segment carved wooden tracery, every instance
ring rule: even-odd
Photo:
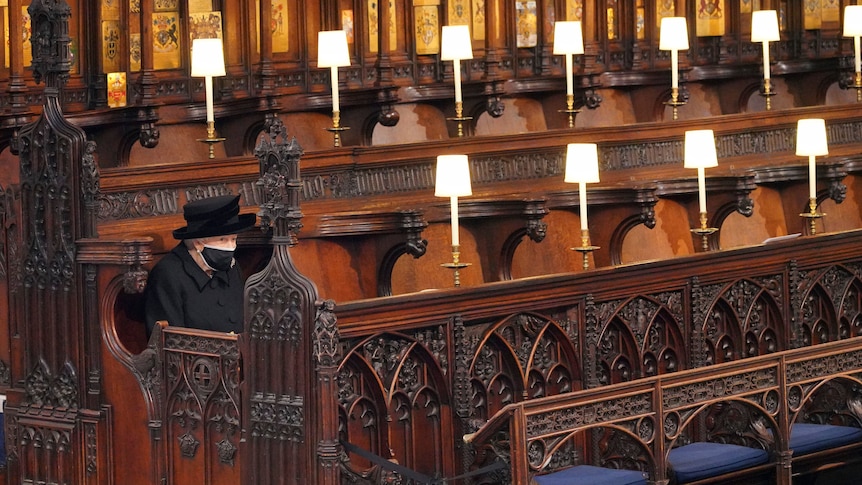
[[[682,295],[678,292],[667,292],[658,295],[633,297],[629,299],[605,302],[594,306],[598,323],[595,346],[587,346],[587,352],[594,355],[596,366],[595,382],[591,381],[590,386],[605,385],[678,370],[685,367],[687,359],[682,312]]]
[[[451,471],[452,456],[446,456],[446,444],[452,439],[451,428],[445,425],[452,420],[451,392],[447,383],[449,344],[442,328],[417,330],[412,336],[397,334],[377,334],[353,343],[338,374],[339,390],[339,437],[385,458],[392,456],[403,457],[398,463],[430,476],[440,476]],[[343,464],[343,473],[354,478],[359,477],[379,476],[386,473],[361,458],[353,458]],[[411,452],[420,448],[426,451],[419,455]]]
[[[800,294],[801,307],[798,312],[800,317],[799,330],[802,345],[808,345],[831,341],[862,335],[862,306],[860,306],[860,294],[862,294],[862,267],[858,264],[848,264],[829,267],[820,271],[804,274],[800,287]]]
[[[240,444],[239,355],[234,336],[205,337],[164,330],[164,341],[165,374],[162,378],[165,388],[165,439],[168,452],[168,476],[180,477],[215,475],[212,483],[226,483],[230,480],[236,481],[239,477],[239,470],[235,467],[237,454]],[[193,460],[201,452],[203,459]]]
[[[520,313],[505,318],[499,322],[486,328],[478,327],[471,333],[481,330],[483,334],[474,336],[477,342],[469,368],[471,392],[470,401],[470,419],[485,420],[507,404],[531,398],[557,394],[579,389],[581,385],[580,366],[575,348],[566,333],[558,323],[540,314]]]
[[[776,276],[756,279],[741,279],[728,284],[706,286],[701,289],[701,295],[707,305],[703,322],[695,321],[695,325],[701,326],[706,350],[706,365],[775,352],[789,348],[788,338],[785,334],[783,303],[781,296],[784,291],[783,278],[780,274]]]

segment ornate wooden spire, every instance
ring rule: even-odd
[[[244,408],[245,447],[242,451],[244,482],[262,485],[311,483],[334,485],[338,482],[337,407],[335,374],[341,359],[333,301],[319,302],[316,286],[295,268],[289,249],[297,243],[297,235],[301,225],[299,160],[303,150],[294,139],[288,139],[285,127],[277,117],[270,116],[255,154],[260,159],[261,225],[272,230],[273,253],[267,267],[247,280],[245,291],[245,329],[241,344],[245,367]]]
[[[16,233],[9,233],[19,251],[18,258],[10,258],[10,335],[16,335],[21,341],[11,352],[12,386],[8,393],[7,418],[12,447],[9,451],[11,475],[22,482],[46,480],[57,483],[100,483],[99,450],[105,449],[98,436],[104,436],[105,419],[100,402],[99,320],[94,265],[78,261],[78,240],[95,236],[95,203],[99,190],[99,173],[94,157],[94,145],[87,142],[84,132],[64,119],[60,103],[60,92],[69,74],[71,59],[68,26],[71,10],[62,0],[33,0],[28,9],[32,26],[33,68],[35,80],[45,83],[43,111],[36,120],[22,127],[17,136],[17,147],[20,160],[20,204],[16,209],[20,215]]]

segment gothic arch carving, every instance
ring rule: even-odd
[[[596,384],[603,385],[679,370],[687,359],[682,327],[682,310],[681,293],[669,292],[651,297],[641,296],[600,304],[598,312],[599,321],[597,346],[594,350],[598,373]]]
[[[385,432],[386,399],[381,381],[367,360],[357,353],[351,353],[344,359],[337,376],[338,385],[339,415],[338,435],[340,439],[345,440],[379,455],[384,456],[383,450],[388,449],[388,440]],[[347,474],[366,478],[372,471],[370,462],[360,457],[352,457],[348,464],[342,464]]]
[[[757,81],[749,84],[742,89],[740,93],[739,97],[737,101],[737,113],[744,113],[748,111],[748,105],[750,97],[759,93],[761,86],[761,81]]]
[[[473,392],[475,418],[485,419],[508,403],[520,401],[526,397],[537,397],[575,390],[580,380],[578,361],[574,347],[561,327],[551,319],[532,313],[518,313],[507,317],[488,328],[481,337],[469,368],[470,381]]]
[[[703,287],[701,292],[704,308],[704,322],[695,322],[696,325],[701,325],[706,353],[705,365],[723,362],[742,357],[750,357],[778,351],[788,348],[789,336],[784,334],[783,316],[781,296],[784,283],[782,276],[774,276],[758,280],[740,279],[730,284]]]
[[[772,451],[776,449],[775,437],[779,428],[776,419],[779,407],[776,393],[770,388],[747,398],[731,398],[687,408],[683,408],[679,414],[673,413],[666,418],[663,429],[666,442],[665,453],[669,452],[674,447],[698,441],[712,441],[756,448]]]
[[[810,345],[839,339],[858,334],[860,318],[860,292],[862,292],[862,280],[859,266],[837,265],[811,275],[799,286],[803,289],[797,318],[799,331],[802,335],[802,345]]]
[[[512,279],[512,264],[516,250],[526,237],[537,243],[543,241],[545,237],[547,229],[547,223],[540,220],[530,220],[525,227],[520,228],[514,231],[509,235],[501,246],[498,275],[497,276],[500,281],[507,281]]]
[[[799,422],[851,426],[862,427],[862,381],[856,376],[839,376],[831,379],[812,381],[814,382],[794,386],[788,389],[790,418],[790,423]]]
[[[557,469],[581,464],[586,461],[594,465],[609,468],[647,471],[655,469],[655,457],[647,445],[655,439],[655,423],[649,417],[616,425],[607,424],[582,428],[571,434],[544,439],[531,440],[528,445],[529,466],[533,472],[548,468]]]
[[[452,437],[447,435],[445,423],[452,419],[450,408],[451,397],[445,377],[448,366],[445,338],[441,333],[429,330],[417,332],[414,336],[398,334],[378,334],[357,342],[347,354],[339,370],[339,434],[345,439],[387,458],[390,451],[396,456],[407,457],[408,462],[402,464],[414,469],[421,469],[425,460],[414,452],[419,449],[442,451]],[[348,473],[361,475],[377,473],[371,468],[359,470],[351,466]],[[444,470],[426,470],[422,473],[442,473]],[[429,463],[438,464],[443,461],[436,459]],[[436,445],[429,445],[429,441],[435,441]],[[360,421],[352,425],[351,420]]]
[[[377,292],[378,296],[392,296],[392,276],[393,270],[397,262],[403,255],[408,254],[415,259],[417,259],[425,254],[427,247],[427,240],[419,238],[409,238],[408,242],[400,243],[389,249],[383,258],[378,269],[378,273],[377,277],[378,285]]]
[[[862,282],[858,279],[854,279],[842,296],[839,307],[840,311],[838,318],[838,339],[844,339],[862,335]]]

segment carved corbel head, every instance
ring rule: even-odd
[[[593,88],[591,87],[584,90],[583,95],[583,104],[589,109],[596,109],[599,107],[603,100],[602,96]]]
[[[544,221],[531,219],[527,221],[526,228],[526,234],[532,241],[536,242],[540,242],[545,238],[547,231],[547,225]]]
[[[745,191],[739,191],[737,194],[737,212],[746,217],[750,217],[753,213],[754,202],[749,196],[751,192]]]
[[[158,145],[160,134],[159,130],[153,122],[146,122],[141,124],[140,128],[139,141],[141,145],[146,148],[154,148]]]
[[[397,110],[394,109],[393,105],[388,103],[381,105],[380,111],[378,115],[378,123],[383,126],[387,127],[391,127],[396,126],[400,119],[400,115]]]
[[[648,201],[641,202],[640,210],[641,210],[640,218],[642,222],[647,228],[652,229],[655,227],[657,222],[655,216],[655,209],[656,200]]]
[[[498,118],[502,116],[505,110],[505,104],[499,95],[487,97],[486,104],[486,112],[494,118]]]
[[[406,230],[407,240],[404,247],[406,253],[417,259],[425,254],[427,247],[427,240],[422,238],[422,232],[429,224],[425,221],[420,211],[410,210],[412,211],[404,211],[402,214],[401,226]]]
[[[148,272],[145,270],[139,265],[130,266],[130,268],[123,276],[123,288],[125,293],[130,294],[142,294],[146,286],[148,276]]]
[[[842,203],[846,199],[847,187],[841,180],[837,179],[832,179],[830,182],[828,192],[830,198],[838,204]]]

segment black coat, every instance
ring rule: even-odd
[[[243,295],[244,283],[237,264],[227,271],[216,271],[211,278],[195,261],[184,244],[180,244],[163,257],[151,270],[144,294],[144,307],[147,326],[150,333],[156,321],[166,320],[169,325],[215,331],[240,333],[243,329]]]

